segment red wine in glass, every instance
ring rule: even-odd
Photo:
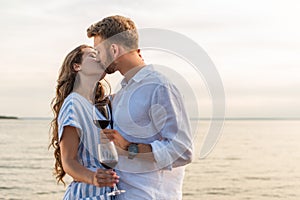
[[[102,120],[98,119],[100,120],[94,120],[94,124],[99,128],[103,129],[107,128],[110,122],[110,120]]]
[[[108,127],[108,126],[111,122],[111,114],[110,109],[108,105],[109,104],[104,104],[98,103],[100,104],[95,104],[93,108],[93,121],[95,125],[99,128],[104,129]],[[99,114],[100,112],[102,116],[100,118]]]

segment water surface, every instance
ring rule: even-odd
[[[196,155],[192,164],[187,167],[183,190],[183,200],[201,199],[208,200],[230,200],[257,199],[261,200],[286,199],[300,199],[300,149],[299,145],[300,137],[300,121],[294,120],[230,120],[225,122],[222,136],[214,150],[205,160],[198,159],[201,142],[209,126],[209,121],[200,121],[199,136],[196,141]],[[63,185],[57,185],[52,174],[53,163],[52,152],[47,149],[49,141],[49,120],[0,120],[0,199],[46,199],[62,199],[65,189]]]

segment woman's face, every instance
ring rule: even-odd
[[[97,75],[103,79],[106,74],[104,68],[104,66],[100,63],[102,62],[97,61],[96,56],[97,58],[97,51],[92,48],[87,47],[82,50],[83,52],[81,67],[81,73],[83,73],[88,76]]]

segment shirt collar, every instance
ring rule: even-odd
[[[128,83],[127,82],[125,78],[124,77],[122,81],[121,82],[121,86],[124,87],[129,83],[133,81],[136,82],[140,82],[142,80],[151,73],[152,73],[154,69],[152,65],[150,64],[151,65],[147,65],[140,70],[130,79]]]

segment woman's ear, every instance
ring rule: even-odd
[[[79,64],[75,63],[73,66],[73,69],[77,72],[81,70],[81,66]]]

